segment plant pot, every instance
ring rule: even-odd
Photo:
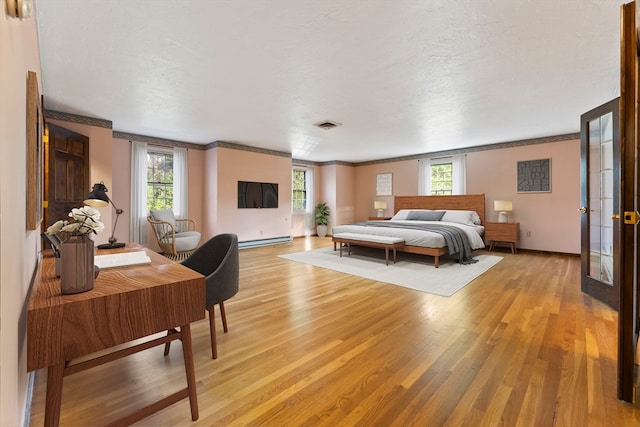
[[[327,226],[325,225],[317,225],[317,227],[316,229],[318,237],[322,237],[323,238],[326,236],[327,232]]]
[[[72,294],[84,292],[93,289],[96,272],[94,264],[94,242],[86,235],[80,236],[72,236],[66,241],[60,245],[60,267],[61,289],[62,294]]]

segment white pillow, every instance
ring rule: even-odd
[[[443,216],[440,221],[449,222],[455,222],[465,224],[470,224],[477,225],[482,224],[479,215],[475,211],[457,210],[447,210]],[[412,211],[431,211],[426,209],[402,209],[397,212],[390,220],[407,220],[408,215]]]
[[[175,227],[175,222],[176,222],[174,214],[172,209],[164,209],[162,210],[151,210],[150,215],[154,220],[158,221],[162,221],[170,223],[171,225]]]
[[[475,211],[457,210],[447,210],[440,221],[447,222],[455,222],[457,223],[474,225],[480,223],[480,219]]]
[[[473,224],[478,225],[482,224],[481,223],[481,219],[477,212],[473,211],[472,212],[472,218]]]

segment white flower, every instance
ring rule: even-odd
[[[48,227],[46,233],[52,235],[54,235],[62,231],[63,227],[67,225],[69,221],[60,220]]]
[[[98,222],[100,219],[100,212],[94,208],[90,206],[85,206],[81,208],[73,208],[69,215],[71,217],[77,222],[86,222],[89,218],[91,221]]]
[[[74,220],[71,222],[64,220],[57,221],[47,229],[47,234],[57,235],[59,233],[67,233],[73,236],[83,235],[91,233],[95,233],[96,234],[104,230],[104,225],[100,220],[100,212],[94,208],[89,206],[85,206],[81,208],[73,208],[71,212],[67,215]]]

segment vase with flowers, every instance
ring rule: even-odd
[[[89,234],[96,234],[104,229],[104,225],[100,220],[100,213],[95,208],[88,206],[80,208],[73,208],[69,214],[70,220],[59,220],[48,228],[46,233],[56,238],[60,243],[55,255],[60,258],[60,266],[61,290],[63,294],[73,294],[87,291],[93,289],[95,277],[94,252],[94,243]]]

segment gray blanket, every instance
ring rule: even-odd
[[[468,237],[463,230],[453,226],[442,224],[410,224],[393,222],[375,221],[356,222],[356,225],[371,227],[400,228],[422,230],[437,233],[443,236],[447,244],[450,256],[461,264],[471,264],[479,261],[473,258],[471,245]]]

